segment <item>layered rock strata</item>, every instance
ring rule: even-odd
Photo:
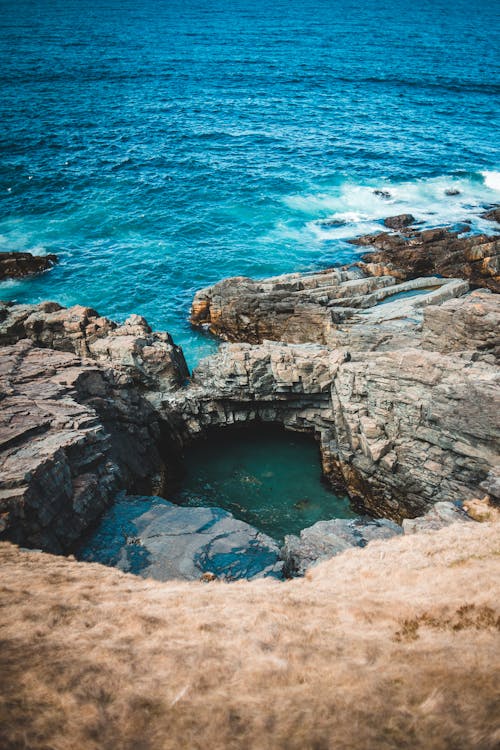
[[[362,257],[366,270],[374,276],[387,275],[403,280],[407,280],[422,276],[438,274],[445,277],[459,277],[469,280],[472,285],[484,287],[496,292],[500,292],[500,237],[496,235],[491,236],[470,234],[470,226],[462,225],[458,231],[448,227],[422,230],[401,228],[398,233],[383,233],[366,236],[351,240],[352,244],[374,248],[375,252],[370,253]],[[485,218],[494,218],[495,214],[491,213]]]
[[[51,302],[37,306],[5,305],[0,309],[0,342],[3,346],[0,370],[0,505],[1,532],[20,543],[58,552],[68,550],[111,501],[120,487],[141,492],[162,491],[172,470],[168,459],[177,449],[174,432],[154,408],[154,402],[181,385],[187,373],[183,356],[167,334],[153,334],[143,319],[133,316],[121,327],[85,308],[65,309]]]
[[[0,280],[12,278],[21,278],[48,270],[59,260],[56,254],[50,254],[43,256],[35,256],[28,252],[0,252]]]
[[[16,344],[2,348],[0,370],[0,532],[22,544],[56,552],[67,551],[112,500],[117,490],[123,486],[140,491],[162,490],[168,470],[164,455],[160,455],[161,433],[160,421],[152,406],[138,392],[132,379],[114,370],[65,352],[36,348],[29,341],[21,340]]]
[[[83,358],[89,358],[111,367],[133,381],[140,392],[153,400],[160,394],[171,392],[183,384],[188,376],[188,369],[181,348],[175,345],[170,335],[164,332],[153,332],[142,316],[133,315],[120,325],[100,315],[93,309],[81,306],[65,308],[55,302],[45,302],[38,305],[15,305],[11,303],[0,303],[0,345],[12,344],[21,339],[29,339],[35,346],[73,353]]]
[[[239,277],[227,279],[196,294],[192,306],[191,321],[226,340],[258,344],[268,339],[292,343],[315,343],[335,347],[348,343],[350,347],[367,349],[394,348],[394,338],[409,342],[422,321],[424,307],[461,295],[468,290],[467,282],[459,279],[447,280],[436,277],[419,278],[401,282],[390,276],[366,277],[361,269],[349,267],[308,274],[292,274],[261,280],[255,280]],[[359,345],[355,344],[356,336],[364,339]]]
[[[168,472],[168,458],[209,428],[256,420],[281,423],[288,429],[313,432],[319,441],[324,472],[334,486],[342,487],[361,510],[397,521],[423,514],[436,502],[476,498],[479,486],[492,497],[498,496],[498,365],[499,297],[485,289],[469,293],[466,280],[427,277],[401,282],[390,276],[369,277],[359,268],[344,268],[316,274],[292,274],[262,281],[230,279],[198,294],[193,305],[193,320],[205,321],[228,338],[241,338],[251,342],[226,345],[199,365],[188,384],[184,358],[167,333],[153,333],[144,319],[133,316],[120,326],[83,307],[65,309],[52,302],[36,306],[4,305],[0,310],[0,343],[5,346],[4,459],[9,470],[0,487],[4,495],[4,524],[12,537],[50,548],[62,544],[62,531],[48,542],[49,531],[64,506],[72,514],[81,474],[118,477],[117,481],[95,480],[102,487],[86,505],[102,509],[118,486],[141,492],[157,491]],[[57,473],[54,511],[42,518],[42,496],[35,479],[46,470],[32,447],[33,428],[57,468],[59,459],[50,452],[54,443],[77,462],[68,469],[72,484],[61,482]],[[79,452],[64,442],[75,410],[86,409],[76,429],[78,440],[86,433],[83,424],[92,424],[83,445],[102,434],[104,447],[89,450],[90,459],[80,467]],[[81,513],[80,530],[98,513]],[[18,453],[27,457],[29,472],[18,460]],[[30,403],[42,414],[33,422]]]
[[[477,494],[479,484],[497,471],[500,448],[499,424],[499,372],[494,353],[498,343],[491,331],[498,330],[500,311],[497,296],[485,291],[477,291],[439,306],[426,306],[419,332],[413,332],[412,345],[385,351],[368,351],[345,348],[331,349],[325,346],[268,342],[258,346],[246,344],[223,345],[219,353],[203,361],[193,375],[192,388],[173,397],[170,408],[183,410],[186,428],[194,435],[211,426],[220,426],[255,419],[281,423],[290,429],[314,431],[320,443],[324,470],[334,483],[346,486],[352,500],[375,515],[396,519],[423,514],[434,502],[469,498]],[[176,399],[182,399],[182,407],[175,405]]]

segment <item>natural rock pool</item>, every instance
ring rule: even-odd
[[[168,499],[181,505],[198,506],[217,506],[229,511],[237,518],[254,526],[277,541],[282,541],[286,534],[296,534],[320,520],[355,517],[346,495],[336,495],[323,480],[318,446],[311,435],[286,431],[275,425],[233,427],[215,431],[192,445],[185,453],[185,471],[180,490]]]
[[[273,426],[229,428],[211,433],[196,442],[186,451],[183,475],[178,490],[166,499],[154,497],[129,497],[121,494],[75,553],[79,559],[104,563],[126,571],[163,580],[171,578],[197,579],[204,574],[231,580],[261,576],[282,577],[281,545],[286,535],[295,534],[320,520],[356,517],[346,496],[336,496],[322,481],[318,447],[311,436],[287,432]]]

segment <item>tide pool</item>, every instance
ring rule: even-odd
[[[228,428],[215,432],[193,444],[186,452],[184,473],[179,491],[166,499],[182,505],[220,507],[231,512],[235,517],[251,525],[280,542],[286,534],[298,534],[300,530],[319,521],[334,518],[351,518],[356,516],[345,495],[337,495],[322,481],[319,449],[312,436],[286,431],[272,425],[250,426],[242,428]]]

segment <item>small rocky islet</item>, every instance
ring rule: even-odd
[[[371,249],[355,264],[313,273],[294,273],[267,279],[230,278],[196,293],[190,320],[228,342],[189,374],[183,355],[168,333],[153,332],[144,319],[134,314],[120,326],[86,307],[65,308],[51,301],[32,306],[7,303],[0,305],[1,385],[0,448],[3,471],[0,483],[0,538],[62,555],[74,551],[106,511],[112,515],[121,502],[130,514],[128,529],[109,564],[160,579],[214,577],[226,579],[303,574],[310,566],[350,547],[364,547],[370,540],[472,520],[461,506],[480,497],[494,504],[500,501],[498,412],[500,288],[500,237],[472,234],[467,226],[419,230],[413,227],[412,215],[386,218],[387,232],[354,239],[354,244]],[[320,449],[323,474],[333,488],[348,494],[358,518],[322,521],[285,540],[283,546],[219,508],[181,508],[161,499],[175,483],[184,448],[211,430],[256,422],[279,424],[286,429],[314,434]],[[490,209],[483,217],[498,221],[498,209]]]

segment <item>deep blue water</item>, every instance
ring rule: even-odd
[[[355,250],[344,238],[376,228],[381,217],[407,210],[431,224],[477,217],[482,205],[499,200],[500,181],[498,152],[500,3],[465,0],[174,0],[0,0],[0,248],[59,253],[62,263],[51,272],[33,280],[0,285],[0,297],[32,302],[52,297],[64,304],[84,303],[120,320],[132,312],[143,313],[154,327],[168,329],[185,349],[191,365],[213,346],[186,323],[194,290],[231,274],[259,276],[324,266],[351,258]],[[343,222],[340,226],[321,226],[326,217]],[[390,199],[374,195],[373,189],[390,190]],[[444,195],[451,186],[460,189],[458,197]],[[475,229],[493,228],[475,220]]]

